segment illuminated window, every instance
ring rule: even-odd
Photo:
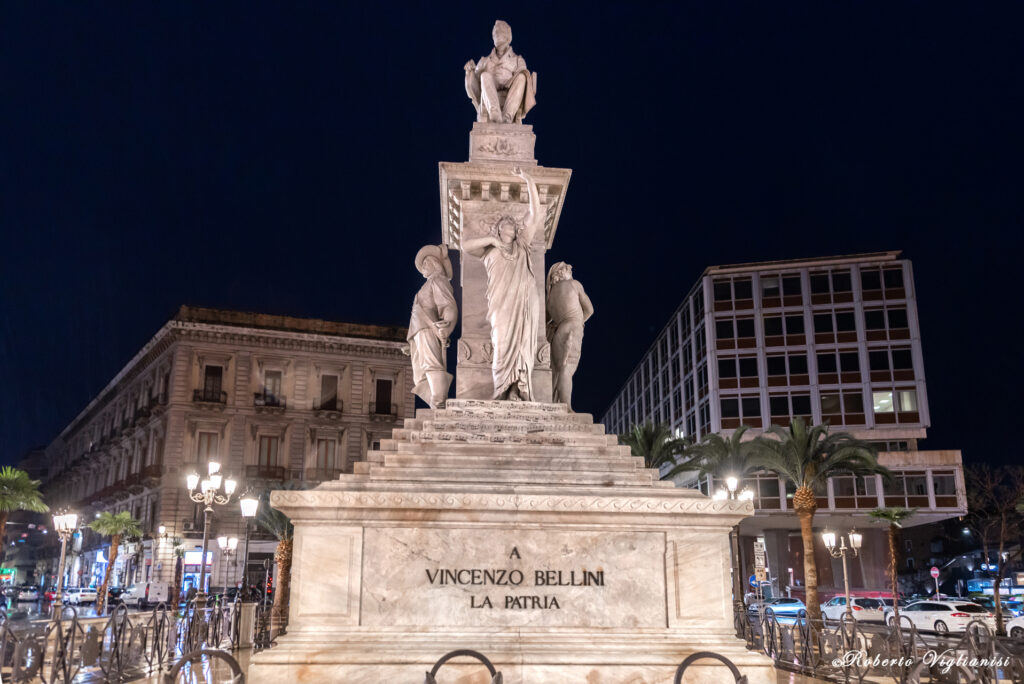
[[[872,392],[873,406],[875,413],[891,413],[895,410],[892,391]]]

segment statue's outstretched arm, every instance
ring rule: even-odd
[[[461,250],[465,253],[477,257],[483,257],[487,248],[498,246],[496,237],[491,236],[482,237],[465,240],[461,246]]]
[[[520,167],[516,167],[514,171],[515,175],[524,181],[527,186],[529,202],[529,208],[524,220],[525,239],[528,245],[532,242],[537,231],[544,222],[545,214],[541,207],[538,189],[535,182],[530,174]]]

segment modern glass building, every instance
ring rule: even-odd
[[[876,478],[835,477],[821,494],[816,524],[841,531],[869,526],[867,511],[882,506],[907,506],[920,509],[911,524],[934,522],[963,514],[966,508],[960,451],[918,451],[918,441],[925,438],[930,423],[912,266],[898,251],[707,267],[625,383],[602,419],[610,431],[622,433],[645,421],[668,423],[676,434],[699,439],[710,433],[729,433],[741,425],[749,425],[751,436],[773,425],[786,426],[795,415],[878,444],[881,461],[898,474],[891,484]],[[741,525],[743,555],[748,562],[754,539],[765,540],[776,591],[798,590],[802,579],[801,542],[790,502],[792,488],[774,474],[760,473],[741,485],[753,490],[756,515]],[[865,534],[865,549],[851,571],[853,586],[868,589],[884,587],[884,535]],[[822,547],[818,561],[821,589],[842,585],[842,576],[827,571],[834,563]],[[710,480],[681,482],[710,493],[722,485]]]

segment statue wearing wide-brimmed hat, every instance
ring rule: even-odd
[[[414,386],[412,392],[434,408],[444,408],[452,378],[446,369],[445,352],[458,315],[458,310],[451,283],[452,266],[446,245],[426,245],[416,254],[415,265],[426,281],[417,293],[414,299],[407,338],[409,345],[408,351],[412,361]]]

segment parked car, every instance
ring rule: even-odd
[[[770,615],[800,617],[806,616],[806,607],[800,599],[793,598],[779,597],[764,600],[763,605],[765,614]],[[753,612],[760,612],[761,603],[755,602],[749,606],[748,611]]]
[[[39,599],[40,595],[38,588],[33,586],[23,586],[18,589],[16,597],[16,601],[35,601]]]
[[[1005,625],[1006,631],[1009,636],[1013,638],[1020,639],[1024,638],[1024,617],[1016,617],[1006,622]]]
[[[877,598],[851,597],[851,610],[853,619],[859,621],[871,621],[884,622],[883,604]],[[841,621],[846,611],[846,596],[836,596],[821,606],[822,615],[827,620]]]
[[[97,589],[94,587],[74,587],[68,589],[64,595],[63,600],[73,605],[80,605],[88,603],[95,603],[97,598]]]
[[[981,620],[992,629],[996,628],[993,614],[984,607],[972,602],[964,601],[917,601],[910,604],[900,610],[901,621],[908,618],[918,629],[933,631],[938,633],[959,632],[964,632],[968,624],[974,620]],[[889,616],[889,622],[893,622],[893,617]]]
[[[1016,617],[1024,614],[1024,606],[1019,600],[1006,599],[1000,601],[1004,616],[1009,617]],[[993,597],[989,596],[977,596],[970,599],[972,601],[994,613],[995,609],[995,602]]]
[[[889,617],[893,611],[893,599],[890,597],[881,597],[877,599],[882,605],[883,615],[883,621],[888,623]],[[900,598],[897,604],[901,611],[908,604],[907,600]]]
[[[144,610],[150,606],[170,602],[170,584],[163,582],[150,582],[131,586],[122,593],[119,598],[125,605],[137,607]]]

